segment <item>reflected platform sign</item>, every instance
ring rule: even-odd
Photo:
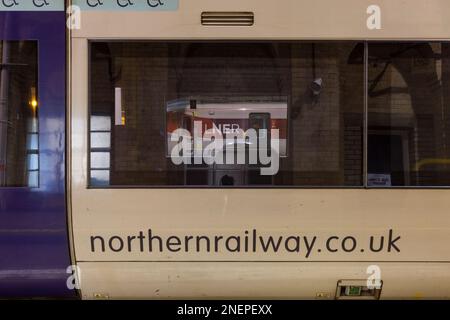
[[[174,11],[178,10],[179,4],[179,0],[73,0],[71,4],[78,6],[81,10],[100,11]]]
[[[64,0],[0,0],[0,11],[65,11],[65,5]]]

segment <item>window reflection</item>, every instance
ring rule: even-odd
[[[450,186],[450,102],[449,98],[450,76],[449,44],[443,43],[409,43],[391,44],[369,44],[369,96],[368,177],[369,186]]]
[[[245,42],[218,43],[210,42],[174,43],[116,42],[108,43],[96,42],[91,44],[90,94],[91,120],[91,185],[147,186],[204,186],[217,187],[242,186],[362,186],[363,80],[363,67],[361,63],[355,63],[349,59],[357,43]],[[205,152],[206,147],[217,141],[208,130],[218,131],[225,137],[220,146],[225,158],[227,149],[233,149],[229,161],[210,163],[210,157]],[[111,120],[119,113],[127,119],[111,127]],[[183,138],[190,142],[178,153],[171,153],[177,145],[182,145]],[[238,134],[231,143],[226,142],[225,135]],[[200,140],[194,140],[196,124],[200,129]],[[250,161],[253,150],[258,157],[256,162]],[[121,95],[115,95],[116,88],[120,88]],[[362,52],[357,58],[362,62]],[[177,154],[181,161],[176,162]]]
[[[0,187],[15,187],[19,186],[38,187],[39,183],[39,146],[38,123],[38,111],[39,107],[37,87],[37,43],[33,41],[0,41],[0,62],[1,66],[0,75]]]
[[[94,115],[91,116],[90,127],[91,128],[90,139],[91,150],[90,155],[90,173],[91,179],[90,184],[93,186],[105,186],[109,185],[110,177],[110,159],[111,137],[111,116]]]

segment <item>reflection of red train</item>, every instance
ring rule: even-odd
[[[287,111],[288,107],[287,98],[264,98],[227,98],[219,99],[215,98],[195,99],[182,99],[169,102],[167,108],[167,115],[166,119],[168,155],[177,142],[171,141],[171,136],[174,131],[178,129],[184,129],[188,131],[194,136],[194,122],[200,121],[202,125],[202,130],[201,134],[204,135],[206,130],[213,129],[219,130],[225,138],[228,134],[238,133],[240,131],[244,132],[250,129],[269,131],[275,129],[279,131],[279,153],[281,157],[286,157],[287,134],[288,128]]]

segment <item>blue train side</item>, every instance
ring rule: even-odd
[[[2,44],[1,83],[3,98],[0,108],[0,127],[3,131],[2,143],[3,161],[0,165],[1,180],[0,185],[0,297],[75,297],[77,293],[66,286],[68,275],[66,271],[70,264],[69,238],[66,213],[65,158],[65,94],[66,44],[65,11],[0,11],[0,43]],[[37,47],[37,87],[33,88],[36,98],[27,105],[19,103],[19,111],[12,110],[13,104],[9,105],[9,99],[17,98],[17,93],[12,91],[15,70],[23,75],[29,76],[26,63],[16,63],[15,48],[23,48],[27,42],[34,42]],[[28,179],[12,181],[12,175],[24,166],[9,158],[6,143],[23,132],[14,132],[14,127],[11,121],[20,118],[20,111],[28,107],[36,109],[35,137],[27,128],[28,140],[27,145],[34,144],[33,149],[22,152]],[[18,115],[10,115],[16,111]]]

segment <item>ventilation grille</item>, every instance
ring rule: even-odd
[[[207,26],[254,26],[254,12],[203,12],[201,16],[201,21],[202,25]]]

